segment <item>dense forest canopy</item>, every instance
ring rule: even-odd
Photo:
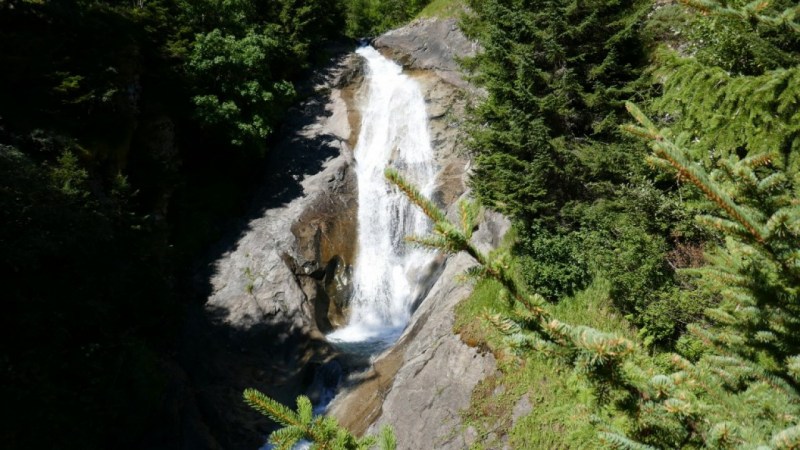
[[[187,299],[186,281],[194,263],[221,234],[226,221],[243,214],[264,170],[265,155],[289,108],[299,99],[298,84],[314,65],[329,58],[331,42],[355,46],[351,38],[383,30],[410,17],[424,5],[418,2],[331,0],[9,0],[0,2],[0,270],[7,278],[2,326],[7,336],[2,345],[3,396],[13,416],[0,427],[2,441],[11,448],[100,448],[136,446],[141,432],[151,426],[164,393],[163,359],[169,358]]]

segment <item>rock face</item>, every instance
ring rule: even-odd
[[[435,199],[441,205],[451,205],[466,189],[465,183],[469,162],[463,144],[465,140],[463,125],[468,99],[482,93],[465,81],[456,59],[472,56],[480,50],[479,46],[465,37],[458,27],[457,19],[421,19],[401,28],[387,32],[374,40],[372,45],[385,56],[398,62],[419,82],[428,107],[429,130],[436,159],[441,165]]]
[[[212,289],[206,305],[217,321],[238,329],[277,325],[282,329],[276,337],[281,342],[294,333],[311,334],[330,330],[328,289],[337,282],[336,275],[352,264],[354,255],[354,230],[357,207],[357,200],[352,151],[349,143],[355,139],[351,119],[356,108],[347,104],[354,99],[348,91],[356,91],[361,79],[354,75],[360,65],[359,58],[352,55],[345,58],[316,89],[329,94],[311,99],[289,113],[296,118],[287,125],[296,131],[277,146],[270,161],[276,167],[268,186],[279,188],[279,192],[268,188],[263,202],[257,202],[257,217],[248,223],[247,229],[232,248],[215,261],[210,282]]]
[[[373,46],[390,58],[401,63],[404,67],[435,72],[438,77],[462,89],[471,88],[463,79],[456,59],[475,55],[479,48],[476,43],[466,38],[460,30],[456,19],[421,19],[401,28],[387,32],[374,40]]]

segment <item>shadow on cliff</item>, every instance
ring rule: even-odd
[[[316,93],[316,86],[330,85],[344,59],[352,51],[351,47],[336,47],[328,64],[314,72],[298,89],[300,96],[305,98],[300,104],[289,109],[286,119],[272,148],[266,158],[261,182],[247,214],[227,226],[228,230],[203,258],[194,271],[193,292],[200,301],[205,301],[212,293],[211,279],[214,274],[214,263],[228,252],[236,248],[237,244],[251,229],[251,222],[264,216],[267,211],[284,206],[305,194],[302,183],[306,177],[320,172],[327,161],[341,153],[342,141],[332,134],[314,135],[306,133],[331,116],[332,112],[326,109],[326,90]]]
[[[250,230],[250,222],[263,216],[269,210],[286,205],[304,195],[302,181],[308,176],[320,172],[326,162],[341,152],[341,141],[336,136],[328,135],[309,137],[303,135],[303,131],[318,124],[331,115],[326,109],[325,102],[318,98],[310,98],[302,104],[289,110],[287,119],[280,133],[281,137],[266,159],[265,168],[260,187],[246,216],[234,223],[206,257],[203,262],[206,267],[199,270],[195,280],[195,289],[199,297],[205,299],[211,292],[210,278],[213,274],[213,262],[230,250],[235,248],[240,239]]]
[[[245,331],[213,325],[209,317],[225,311],[205,310],[199,304],[190,309],[184,333],[184,347],[174,362],[165,363],[166,385],[164,391],[164,403],[169,406],[150,419],[158,425],[138,448],[199,450],[212,449],[255,450],[263,445],[268,435],[277,428],[276,424],[253,410],[242,401],[242,393],[247,388],[255,388],[288,405],[294,405],[296,395],[307,393],[318,370],[325,363],[309,357],[324,350],[326,343],[311,339],[300,332],[285,333],[279,341],[275,331],[265,327],[254,327]]]
[[[158,424],[142,446],[151,449],[240,449],[255,450],[263,445],[267,435],[276,427],[271,421],[255,412],[241,401],[244,388],[253,387],[288,405],[293,405],[297,395],[305,393],[314,380],[314,373],[332,353],[325,340],[297,329],[289,330],[263,324],[242,328],[227,325],[223,319],[229,313],[223,308],[213,308],[205,304],[213,290],[211,280],[214,275],[215,263],[237,247],[238,243],[251,229],[251,222],[265,215],[269,210],[281,207],[304,195],[302,181],[308,176],[320,172],[327,161],[341,153],[342,142],[334,135],[307,133],[332,114],[326,107],[327,92],[316,92],[316,86],[330,85],[347,54],[351,52],[352,46],[334,48],[329,63],[313,72],[298,90],[305,99],[297,106],[290,109],[272,151],[266,159],[262,183],[246,216],[229,225],[221,240],[213,246],[194,270],[190,291],[195,300],[188,306],[177,362],[164,361],[166,377],[164,408],[152,420]]]

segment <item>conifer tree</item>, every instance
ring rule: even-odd
[[[476,167],[470,182],[476,197],[484,204],[526,223],[555,221],[563,203],[588,195],[581,172],[579,153],[596,145],[596,153],[608,153],[608,158],[621,158],[632,151],[619,142],[617,124],[623,110],[621,101],[637,93],[636,81],[647,62],[639,33],[639,27],[650,2],[634,0],[618,1],[610,0],[473,0],[468,2],[472,11],[463,24],[466,33],[481,44],[484,50],[468,63],[468,67],[476,69],[475,79],[488,93],[488,98],[474,109],[469,146],[474,151]],[[603,146],[613,140],[614,146]]]

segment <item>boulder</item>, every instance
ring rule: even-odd
[[[445,19],[431,18],[429,19],[420,19],[406,26],[385,33],[373,41],[373,46],[388,57],[400,63],[408,69],[418,69],[434,72],[438,77],[463,89],[472,89],[463,77],[458,64],[458,58],[473,56],[480,50],[478,44],[468,39],[460,29],[456,19]]]

